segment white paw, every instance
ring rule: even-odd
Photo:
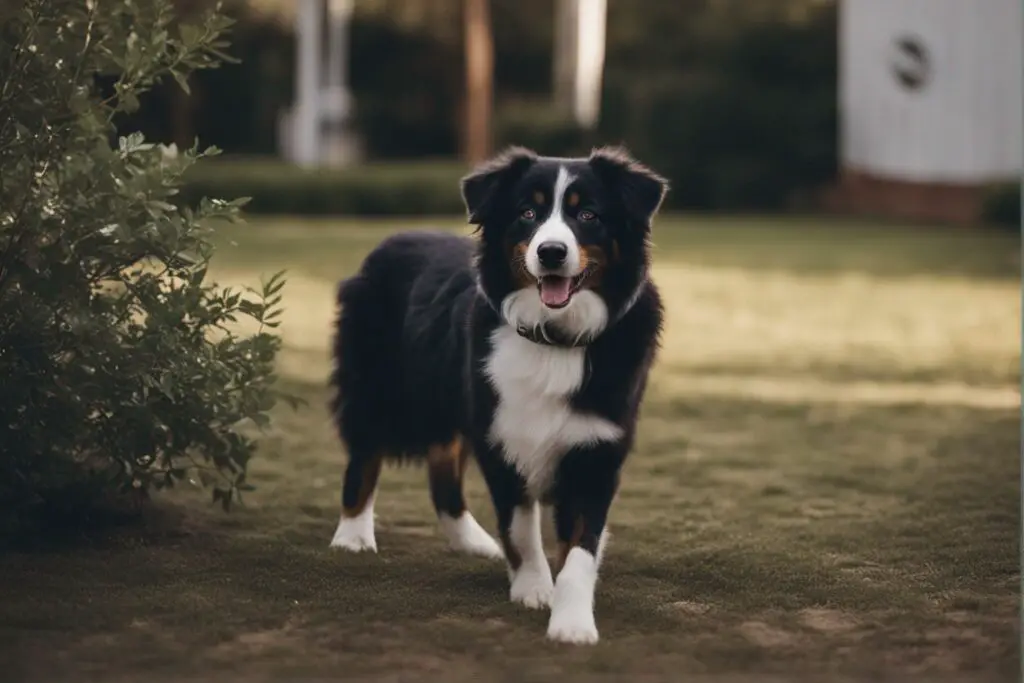
[[[521,565],[518,571],[513,575],[510,591],[510,600],[532,609],[541,609],[550,607],[554,592],[554,586],[549,567],[545,564],[538,566]]]
[[[567,608],[562,610],[553,611],[548,626],[547,637],[554,641],[575,644],[594,644],[598,642],[599,638],[595,620],[592,612],[583,610]]]
[[[459,544],[452,544],[453,549],[465,553],[490,559],[504,559],[504,552],[496,540],[484,531],[484,535]]]
[[[353,518],[341,518],[330,544],[330,548],[340,548],[354,552],[369,551],[376,552],[377,548],[375,540],[372,513],[365,515]]]
[[[459,518],[455,519],[442,512],[439,519],[442,530],[449,541],[450,547],[456,551],[492,559],[504,559],[504,554],[498,542],[482,528],[469,512],[464,512]]]
[[[559,575],[555,589],[547,633],[548,638],[555,641],[576,644],[592,644],[598,642],[598,635],[594,614],[594,592],[597,576],[597,564],[595,556],[578,547],[571,550]]]

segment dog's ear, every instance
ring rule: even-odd
[[[628,217],[646,227],[650,226],[651,220],[660,207],[668,190],[668,181],[646,166],[634,159],[626,149],[621,147],[602,147],[592,151],[589,162],[594,171],[611,190],[618,193]]]
[[[486,221],[500,194],[519,178],[537,159],[537,154],[527,148],[514,146],[506,149],[490,160],[480,165],[461,180],[461,193],[467,209],[469,222],[480,225]]]

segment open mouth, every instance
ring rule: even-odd
[[[554,275],[546,275],[539,278],[538,289],[542,303],[549,308],[556,309],[563,308],[569,304],[574,294],[579,290],[586,278],[587,272],[585,270],[575,277],[569,277]]]

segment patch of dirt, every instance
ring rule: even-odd
[[[225,657],[230,658],[255,655],[263,652],[288,648],[302,649],[299,645],[304,640],[299,633],[300,623],[290,620],[279,628],[240,633],[233,638],[219,644],[210,650],[209,654],[215,658]]]
[[[940,627],[931,630],[924,635],[929,642],[939,643],[950,648],[960,645],[983,647],[990,647],[994,644],[991,639],[982,634],[980,628],[970,627]]]
[[[823,608],[808,608],[800,612],[800,622],[809,628],[822,633],[828,634],[847,633],[856,629],[859,625],[859,621],[851,615],[839,610]]]
[[[683,613],[689,615],[702,615],[706,614],[712,610],[712,605],[705,603],[684,600],[671,603],[666,606],[674,611]]]
[[[746,621],[739,626],[740,633],[751,642],[761,647],[768,648],[790,647],[796,644],[797,640],[796,635],[761,621]]]

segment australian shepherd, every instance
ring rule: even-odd
[[[460,184],[475,238],[419,230],[385,238],[367,257],[358,273],[339,288],[332,386],[338,391],[330,406],[349,457],[342,488],[342,514],[330,546],[355,551],[376,550],[372,504],[383,461],[425,459],[430,492],[442,532],[457,551],[505,560],[512,601],[533,608],[550,608],[547,637],[572,644],[597,642],[593,595],[607,535],[606,522],[624,461],[633,446],[639,409],[659,342],[664,310],[650,274],[649,238],[652,220],[668,188],[665,180],[618,148],[602,148],[583,158],[546,158],[524,148],[511,148],[471,172]],[[475,457],[497,512],[497,542],[466,509],[461,483],[469,459]],[[540,505],[552,505],[559,550],[553,573],[542,547]]]

